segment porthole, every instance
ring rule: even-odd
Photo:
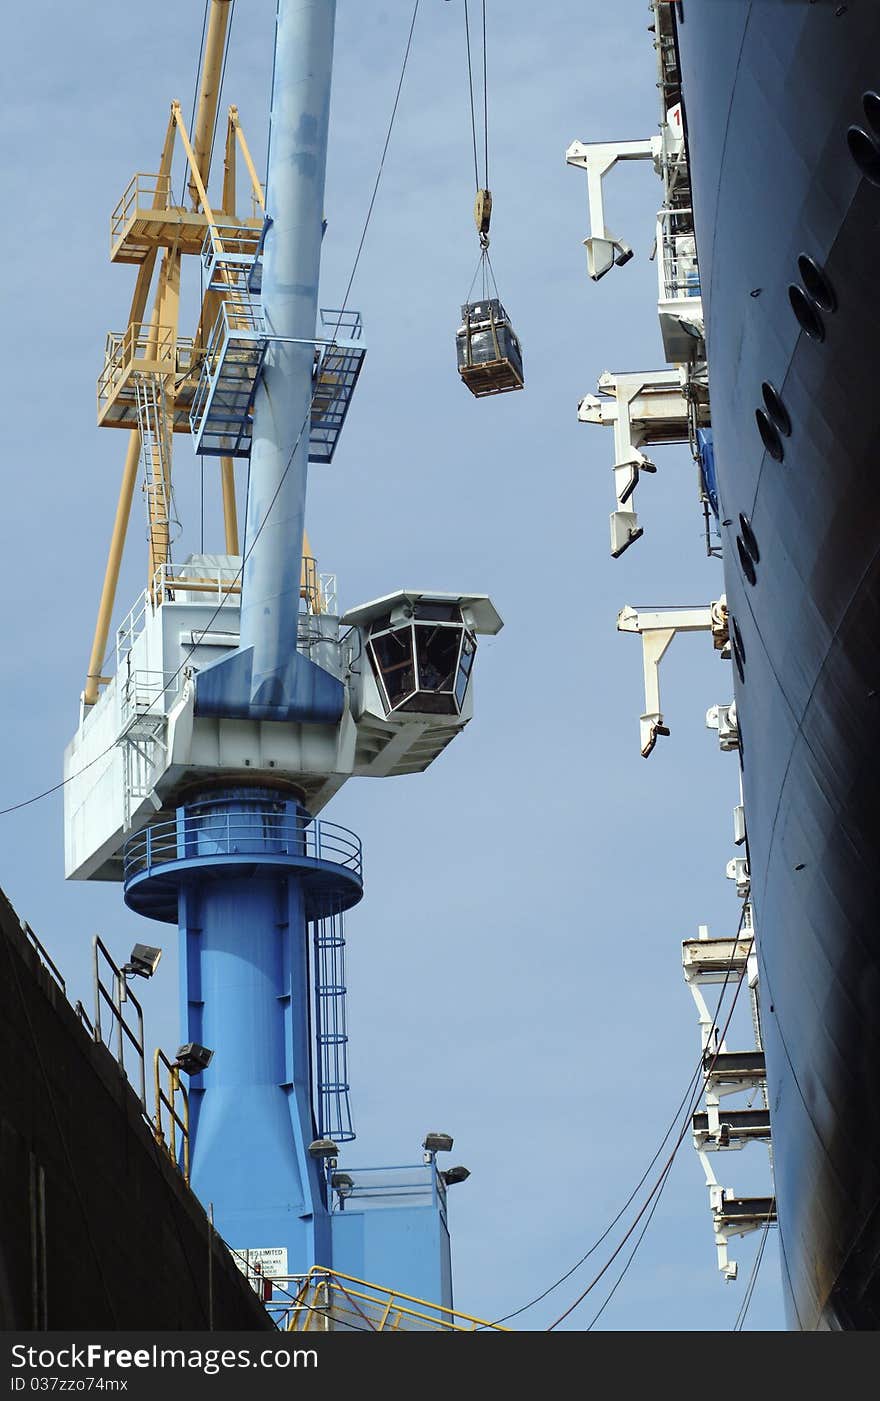
[[[791,284],[788,289],[789,300],[795,315],[801,327],[808,336],[815,341],[821,343],[825,338],[825,330],[823,321],[816,307],[801,286],[797,284]]]
[[[759,408],[755,414],[756,421],[762,442],[766,450],[775,461],[782,462],[784,455],[784,449],[779,431],[764,409]]]
[[[880,186],[880,145],[877,140],[860,126],[851,126],[847,133],[847,142],[851,156],[865,178],[872,184]]]
[[[880,140],[880,94],[874,91],[868,91],[863,95],[862,102],[866,118],[875,136]]]
[[[760,552],[758,544],[753,528],[749,519],[745,514],[740,513],[739,518],[741,536],[746,549],[756,565],[760,560]]]
[[[744,684],[745,679],[744,670],[744,661],[735,639],[732,639],[731,649],[736,668],[739,676],[740,682]]]
[[[742,635],[735,617],[730,616],[730,628],[734,644],[738,650],[744,664],[747,656],[743,642]]]
[[[737,550],[743,573],[750,585],[754,586],[756,582],[756,572],[754,563],[743,541],[741,536],[737,535],[736,540]]]
[[[790,417],[780,396],[774,387],[765,381],[762,385],[762,393],[767,412],[772,422],[781,434],[786,437],[791,435],[792,427]]]
[[[798,259],[798,268],[802,281],[811,300],[821,310],[831,313],[837,310],[837,298],[834,289],[822,268],[809,255],[801,254]]]

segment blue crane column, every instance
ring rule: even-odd
[[[230,779],[191,795],[170,826],[136,838],[126,859],[126,901],[143,913],[180,923],[184,1037],[214,1049],[208,1072],[192,1078],[191,1182],[203,1203],[213,1203],[217,1228],[234,1248],[287,1247],[290,1273],[331,1262],[324,1175],[306,1149],[314,1134],[312,1111],[307,921],[349,907],[361,896],[359,847],[349,834],[323,845],[293,786],[249,787]],[[279,0],[266,200],[271,221],[264,242],[263,312],[270,340],[254,406],[239,649],[196,677],[196,713],[274,721],[325,722],[338,720],[343,708],[343,685],[296,650],[335,10],[335,0]]]

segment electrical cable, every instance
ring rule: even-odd
[[[494,1320],[495,1325],[504,1323],[530,1309],[545,1298],[575,1273],[595,1252],[611,1232],[633,1201],[660,1155],[668,1139],[679,1121],[679,1117],[686,1104],[690,1101],[696,1082],[702,1068],[702,1061],[695,1069],[685,1093],[676,1109],[664,1136],[639,1181],[613,1219],[587,1252],[563,1275],[540,1294],[526,1304],[506,1315]]]
[[[244,567],[267,523],[293,462],[304,433],[310,422],[312,408],[317,390],[316,386],[306,414],[276,488],[253,539],[248,545],[236,574],[205,625],[189,645],[186,654],[176,670],[155,698],[157,702],[170,690],[220,613],[232,591],[242,578]],[[394,126],[412,45],[413,34],[421,0],[415,0],[400,76],[371,197],[333,337],[338,334],[353,285],[373,213]],[[0,809],[0,817],[15,812],[57,792],[113,751],[117,746],[115,741],[71,775],[48,788],[24,800]]]
[[[706,1065],[702,1055],[695,1068],[685,1092],[658,1147],[639,1181],[608,1226],[581,1259],[540,1294],[522,1306],[508,1314],[493,1320],[500,1324],[518,1316],[540,1302],[574,1274],[606,1239],[633,1201],[660,1155],[674,1128],[685,1105],[693,1101],[694,1088]],[[707,1045],[717,1025],[736,955],[736,945],[741,934],[745,917],[745,906],[744,902],[727,967],[713,1018],[707,1034]]]
[[[194,86],[189,129],[192,133],[195,116],[199,84],[203,61],[210,0],[205,0],[202,30],[196,74]],[[182,208],[184,203],[186,187],[186,164],[184,164],[179,204]]]
[[[226,31],[224,49],[219,86],[206,173],[206,179],[212,165],[219,119],[228,56],[230,49],[232,28],[235,10],[235,0],[231,0],[228,23]]]
[[[653,1197],[661,1192],[678,1151],[688,1131],[692,1116],[702,1092],[700,1087],[696,1093],[683,1123],[678,1137],[661,1175],[638,1213],[620,1242],[602,1269],[580,1295],[545,1331],[553,1331],[587,1296],[606,1272],[623,1247],[647,1209]],[[740,972],[726,1021],[712,1058],[704,1068],[708,1077],[720,1053],[718,1047],[723,1044],[746,973],[747,962]],[[735,955],[736,945],[745,912],[745,902],[731,958]],[[620,1278],[625,1274],[634,1255],[634,1250]],[[636,1248],[644,1234],[644,1229],[636,1243]],[[750,942],[750,952],[753,945],[753,936]],[[728,980],[725,975],[725,987]]]
[[[752,1299],[769,1233],[771,1222],[769,1212],[763,1227],[761,1239],[745,1294],[732,1332],[743,1331],[750,1304]]]
[[[638,1236],[631,1252],[619,1276],[597,1312],[592,1318],[585,1331],[591,1331],[613,1297],[626,1274],[637,1252],[659,1203],[664,1189],[671,1173],[672,1163],[671,1160],[657,1190],[652,1207]]]

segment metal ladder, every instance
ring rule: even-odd
[[[161,565],[171,563],[170,466],[171,459],[163,379],[157,374],[136,374],[134,378],[137,418],[141,442],[141,460],[143,471],[143,490],[147,508],[151,582]]]
[[[327,1137],[338,1143],[352,1141],[356,1136],[352,1124],[347,1063],[346,994],[344,959],[345,942],[343,916],[339,913],[313,922],[314,952],[315,1038],[316,1047],[315,1106],[319,1137]]]

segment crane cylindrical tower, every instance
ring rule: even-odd
[[[296,636],[299,599],[320,262],[335,11],[335,0],[281,0],[278,9],[267,184],[267,207],[271,220],[263,246],[262,307],[269,343],[255,397],[246,530],[246,559],[243,583],[240,649],[253,648],[251,699],[256,706],[276,707],[285,703],[285,677]]]
[[[307,1150],[316,1133],[313,1119],[308,921],[336,914],[361,898],[360,847],[355,837],[313,821],[292,784],[280,775],[274,786],[246,786],[218,775],[211,785],[188,795],[170,831],[155,825],[127,851],[126,899],[133,909],[179,923],[183,1016],[187,1039],[214,1051],[209,1071],[192,1077],[191,1181],[202,1202],[212,1202],[218,1229],[235,1248],[284,1248],[292,1273],[331,1260],[324,1164]],[[265,234],[262,296],[268,346],[255,395],[238,654],[197,677],[197,697],[208,691],[213,713],[283,721],[296,699],[299,721],[327,719],[326,708],[309,713],[309,698],[341,690],[341,683],[296,652],[335,12],[335,0],[279,0],[266,194],[270,220]],[[311,679],[302,693],[298,687],[303,672]]]

